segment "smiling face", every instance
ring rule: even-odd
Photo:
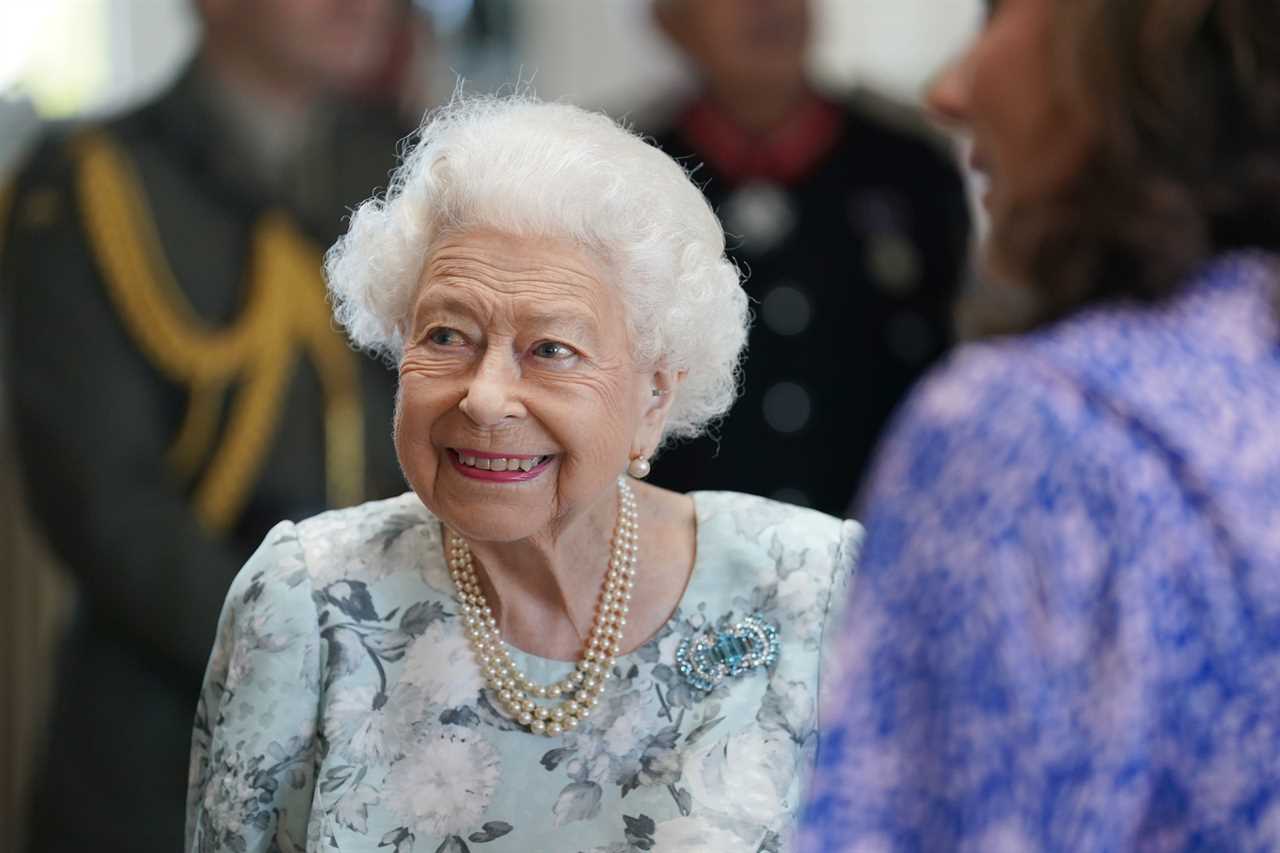
[[[409,321],[400,369],[400,391],[396,419],[396,450],[410,485],[431,511],[470,540],[508,542],[550,533],[602,501],[615,501],[613,483],[634,455],[651,453],[659,441],[672,394],[654,397],[653,388],[671,388],[667,372],[637,365],[632,358],[624,305],[610,281],[612,271],[592,255],[570,242],[516,237],[490,232],[468,232],[443,239],[428,259]]]
[[[973,147],[971,166],[988,180],[983,202],[998,230],[1021,207],[1039,203],[1069,186],[1083,169],[1093,134],[1062,73],[1061,28],[1056,25],[1056,0],[987,0],[988,13],[985,28],[963,58],[941,74],[929,91],[929,106],[946,121],[959,125],[971,134]]]

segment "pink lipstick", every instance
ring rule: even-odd
[[[509,483],[529,481],[540,475],[550,464],[555,455],[503,454],[460,448],[450,448],[446,450],[453,466],[459,473],[468,478],[490,482]]]

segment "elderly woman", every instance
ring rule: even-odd
[[[696,435],[730,406],[745,332],[747,305],[716,217],[675,162],[607,118],[567,106],[512,99],[459,101],[430,118],[385,197],[362,206],[326,263],[338,316],[358,344],[383,352],[400,367],[395,441],[411,491],[402,497],[278,526],[237,578],[225,606],[196,721],[188,828],[189,851],[345,850],[452,851],[779,850],[814,750],[821,642],[833,589],[845,583],[857,536],[856,525],[803,509],[730,493],[675,494],[640,483],[665,440]]]
[[[1280,246],[1280,3],[1268,0],[1005,0],[992,4],[986,28],[970,52],[933,89],[936,109],[972,130],[974,166],[988,176],[992,270],[1040,303],[1033,329],[965,348],[918,390],[884,448],[866,498],[867,541],[838,659],[847,666],[825,698],[831,713],[800,847],[806,851],[1259,851],[1280,849]]]

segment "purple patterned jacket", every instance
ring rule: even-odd
[[[1280,851],[1280,327],[1276,321],[1278,259],[1254,253],[1223,256],[1163,305],[1094,307],[1035,334],[961,349],[915,392],[883,448],[866,496],[868,537],[836,655],[839,671],[824,694],[825,735],[797,847],[803,851]]]

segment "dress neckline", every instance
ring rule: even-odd
[[[695,549],[693,565],[683,591],[672,611],[657,630],[632,650],[615,658],[616,663],[628,661],[655,642],[671,633],[692,596],[696,596],[705,572],[702,565],[706,551],[704,515],[708,493],[690,491],[688,495],[694,503],[695,537]],[[541,679],[551,672],[568,671],[576,666],[577,660],[564,660],[536,655],[504,640],[504,644],[517,665],[532,677]],[[443,538],[443,522],[435,518],[439,534]],[[443,561],[443,556],[437,547],[435,557]],[[644,578],[642,565],[640,578]]]

